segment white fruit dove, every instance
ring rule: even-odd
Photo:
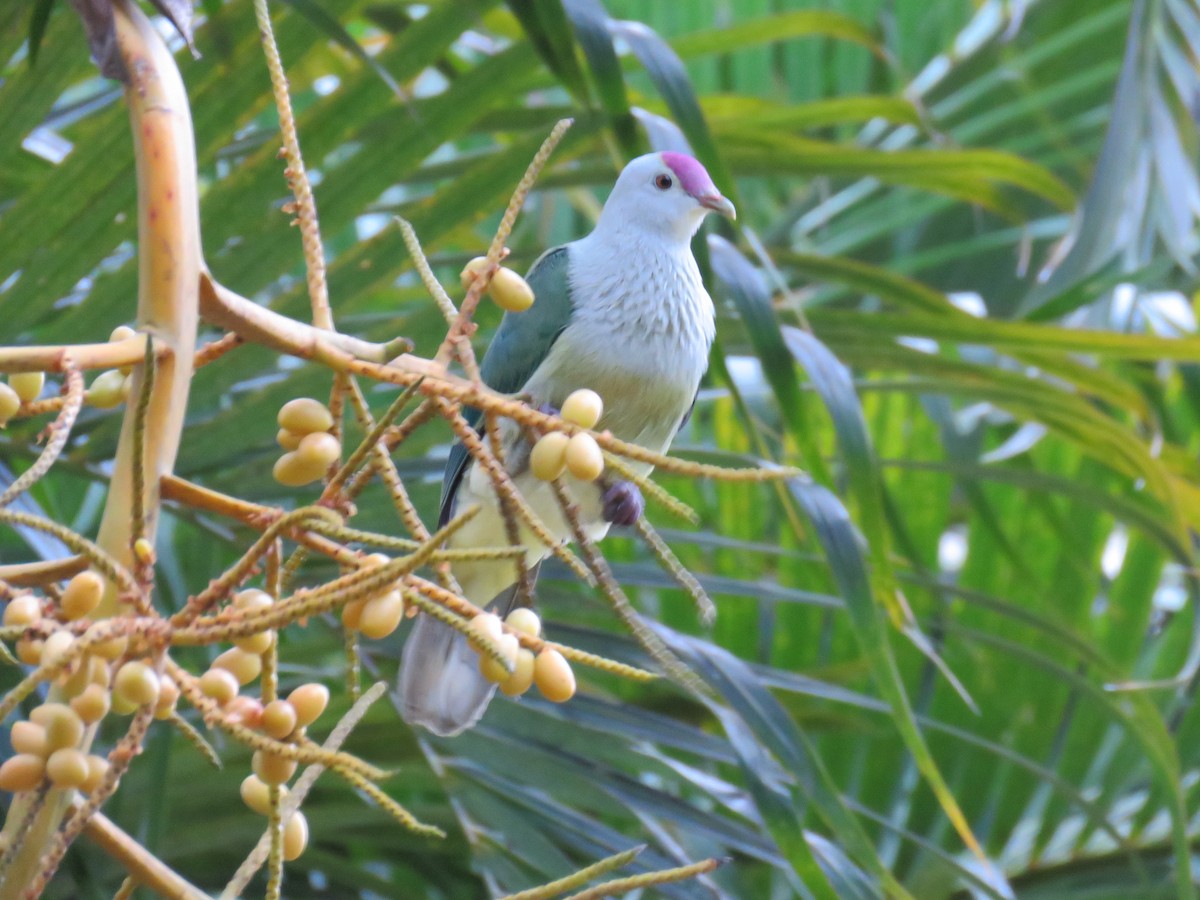
[[[717,189],[702,164],[684,153],[661,152],[635,158],[622,171],[591,234],[579,240],[545,251],[526,276],[536,298],[528,312],[506,314],[481,364],[482,379],[495,391],[527,395],[533,405],[558,409],[573,391],[587,388],[601,395],[605,409],[596,429],[655,451],[665,451],[691,410],[714,337],[714,309],[691,251],[690,241],[709,211],[734,218],[735,208]],[[479,656],[459,632],[429,616],[421,614],[404,646],[398,688],[404,719],[445,737],[459,733],[479,721],[497,687],[479,674]],[[510,542],[491,480],[460,443],[450,453],[443,484],[440,519],[443,525],[458,510],[478,503],[482,510],[447,541],[450,548],[502,547]],[[583,525],[591,539],[603,538],[612,524],[633,525],[645,505],[636,486],[626,481],[585,482],[566,475],[568,489],[580,507]],[[565,542],[572,536],[549,484],[530,473],[530,443],[514,423],[505,419],[502,428],[506,465],[520,493],[556,537]],[[517,600],[516,573],[512,559],[455,563],[453,569],[467,599],[504,617]],[[522,526],[525,568],[535,571],[550,551]],[[649,473],[650,465],[631,463],[638,472]],[[479,421],[479,410],[470,410],[473,425]]]

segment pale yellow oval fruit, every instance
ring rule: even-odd
[[[468,290],[477,278],[482,277],[487,266],[487,257],[483,256],[479,256],[472,259],[466,264],[460,274],[460,281],[463,289]]]
[[[110,708],[113,713],[121,716],[130,715],[139,708],[136,704],[131,703],[120,694],[110,694],[110,700],[111,704]]]
[[[360,567],[365,568],[375,568],[391,562],[391,557],[385,554],[376,552],[369,554],[361,559],[360,563]]]
[[[160,680],[160,691],[158,699],[155,705],[154,717],[159,720],[169,720],[175,711],[180,694],[180,690],[173,679],[164,675]]]
[[[53,752],[46,761],[46,773],[55,786],[61,788],[73,788],[80,787],[88,780],[88,766],[87,755],[75,748],[65,748]]]
[[[111,661],[115,660],[124,654],[128,645],[128,639],[122,635],[106,641],[92,645],[90,649],[91,653],[103,659]]]
[[[139,537],[134,543],[133,548],[133,552],[135,560],[143,565],[153,565],[156,561],[156,554],[153,546],[149,540],[143,537]]]
[[[603,401],[599,394],[589,389],[580,389],[571,393],[562,404],[561,418],[585,428],[593,428],[599,421],[603,413]]]
[[[297,449],[304,435],[293,432],[286,429],[279,429],[276,436],[277,444],[283,449],[289,451]]]
[[[306,435],[302,438],[296,452],[297,456],[307,464],[316,467],[320,467],[322,471],[341,457],[341,446],[339,442],[333,435],[323,432],[319,432]]]
[[[291,778],[297,767],[297,762],[283,756],[264,752],[260,750],[255,752],[252,758],[252,770],[265,784],[282,784]]]
[[[479,668],[481,674],[487,679],[495,683],[501,683],[510,677],[509,671],[502,663],[488,655],[480,653]],[[502,653],[509,663],[515,666],[520,648],[518,640],[514,634],[502,634],[496,643]]]
[[[334,421],[329,409],[321,402],[313,398],[301,397],[289,401],[282,406],[277,417],[278,426],[301,436],[316,432],[324,432],[333,427]]]
[[[260,655],[248,652],[236,647],[225,651],[218,656],[212,664],[213,668],[222,669],[232,673],[239,685],[246,685],[258,678],[262,670],[262,660]]]
[[[255,588],[249,588],[234,594],[233,603],[237,609],[250,611],[270,608],[274,602],[272,596],[262,590]]]
[[[45,729],[47,751],[52,752],[61,748],[77,746],[82,739],[85,730],[83,721],[71,707],[60,703],[45,703],[34,709],[29,716],[31,720]]]
[[[32,625],[41,618],[41,603],[33,594],[23,594],[10,600],[4,611],[3,622],[4,626],[25,626]]]
[[[367,637],[373,639],[381,639],[393,633],[399,625],[403,617],[405,606],[402,594],[398,591],[392,591],[367,601],[362,609],[358,629]]]
[[[56,667],[60,665],[75,643],[75,637],[70,632],[60,630],[49,635],[44,642],[41,657],[41,665],[49,667]]]
[[[493,613],[479,613],[470,620],[469,625],[470,630],[489,638],[494,642],[498,641],[503,633],[503,628],[499,616]],[[478,645],[472,642],[478,650]]]
[[[148,664],[138,661],[131,661],[123,664],[117,672],[113,684],[113,692],[127,703],[138,707],[157,703],[161,687],[159,676]]]
[[[126,384],[127,378],[121,371],[114,369],[103,372],[95,378],[86,393],[87,401],[94,407],[104,409],[116,407],[124,401],[127,389]]]
[[[530,469],[534,476],[545,481],[551,481],[562,475],[566,465],[565,453],[571,439],[561,432],[549,432],[541,437],[534,446],[530,454]]]
[[[534,294],[528,283],[516,272],[505,267],[500,267],[493,276],[489,288],[489,292],[496,304],[506,311],[517,313],[525,311],[533,305],[535,298]]]
[[[105,580],[97,573],[91,570],[85,570],[72,577],[64,590],[60,603],[63,614],[69,620],[79,619],[90,614],[99,604],[105,588]]]
[[[36,666],[40,661],[43,642],[39,640],[21,639],[16,646],[16,654],[19,661],[27,665]]]
[[[244,779],[240,787],[240,795],[247,807],[257,814],[265,816],[270,814],[270,799],[269,786],[260,779],[257,775],[251,774]],[[286,787],[280,786],[280,798],[281,802],[289,793]]]
[[[518,696],[524,693],[531,687],[534,678],[535,660],[534,654],[526,648],[521,648],[518,653],[514,670],[510,676],[499,683],[500,690],[508,696]]]
[[[232,673],[223,668],[210,668],[199,678],[199,686],[204,694],[222,706],[228,703],[238,695],[239,686],[238,681]]]
[[[46,382],[44,372],[34,372],[14,373],[8,376],[9,385],[22,401],[27,403],[35,401],[40,395]]]
[[[79,787],[84,792],[90,794],[98,788],[108,773],[110,765],[106,758],[98,755],[87,755],[87,761],[88,772],[86,780]]]
[[[540,692],[550,701],[560,703],[569,700],[576,691],[575,677],[569,663],[560,652],[552,648],[546,648],[535,657],[534,680]]]
[[[602,474],[604,467],[603,455],[596,441],[589,433],[579,433],[570,438],[565,453],[566,466],[573,476],[584,481],[593,481]]]
[[[21,404],[21,400],[17,393],[7,384],[0,383],[0,427],[8,422],[17,411]]]
[[[0,790],[11,792],[18,792],[31,790],[40,784],[45,772],[45,762],[41,757],[28,754],[17,754],[0,764]]]
[[[109,339],[110,342],[117,342],[126,340],[137,336],[137,332],[131,327],[124,325],[119,325],[112,332]],[[132,371],[132,365],[128,365],[119,367],[119,371],[124,375],[128,376]]]
[[[306,818],[303,813],[297,809],[284,824],[283,839],[283,856],[286,861],[293,861],[302,855],[307,846],[309,834]]]
[[[267,630],[242,637],[234,638],[233,643],[240,649],[248,653],[260,656],[268,651],[274,642],[275,634],[274,630]]]
[[[33,722],[25,720],[21,720],[14,723],[10,732],[10,742],[13,749],[16,753],[22,753],[42,757],[47,756],[48,750],[46,732],[44,727]]]
[[[111,671],[109,663],[103,658],[92,653],[86,657],[89,683],[96,684],[106,688],[111,684]],[[95,647],[92,648],[93,652]]]
[[[362,612],[367,601],[360,599],[347,603],[342,609],[341,614],[341,618],[344,628],[354,631],[358,629],[361,621]]]
[[[277,739],[283,739],[292,733],[297,726],[298,717],[295,708],[286,700],[278,699],[264,705],[260,723],[261,730],[270,737]]]
[[[508,614],[504,622],[508,628],[528,635],[532,637],[538,637],[541,632],[541,624],[540,619],[534,611],[527,607],[519,607]]]
[[[285,486],[294,487],[304,486],[321,479],[326,470],[327,466],[314,463],[301,457],[297,450],[283,454],[274,464],[272,474],[276,481]]]
[[[313,723],[324,711],[328,704],[330,696],[328,688],[318,683],[306,683],[293,690],[287,699],[297,713],[297,727],[305,727]]]
[[[111,696],[107,688],[99,684],[93,683],[85,687],[81,693],[70,701],[71,707],[85,724],[90,725],[104,718],[108,713],[111,707]]]

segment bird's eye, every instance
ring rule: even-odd
[[[656,177],[654,184],[661,190],[667,190],[672,187],[673,182],[670,176],[665,174],[661,174]]]

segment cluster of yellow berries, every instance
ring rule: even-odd
[[[114,662],[124,655],[128,642],[122,637],[91,646],[88,652],[77,657],[57,676],[56,686],[65,702],[44,703],[33,710],[28,719],[15,722],[10,735],[15,754],[0,766],[0,789],[14,792],[35,789],[46,779],[56,788],[77,788],[89,793],[101,783],[110,766],[105,758],[85,753],[81,747],[86,729],[111,713],[128,714],[143,706],[154,705],[156,717],[165,718],[172,714],[180,692],[170,678],[160,676],[146,660],[127,660],[114,669]],[[89,569],[71,578],[60,597],[61,616],[70,622],[88,615],[99,605],[106,587],[105,579]],[[21,639],[17,649],[22,662],[31,665],[61,666],[77,641],[69,630],[52,631],[44,640]],[[30,593],[12,598],[4,610],[3,622],[6,626],[29,627],[44,618],[41,603]]]
[[[540,637],[541,625],[539,617],[530,609],[522,607],[512,611],[503,622],[495,613],[480,613],[470,621],[471,630],[491,640],[501,651],[513,668],[511,673],[497,660],[482,652],[478,642],[471,642],[474,649],[480,654],[479,667],[482,675],[499,686],[500,691],[509,696],[518,696],[525,693],[534,684],[549,701],[560,703],[569,700],[576,692],[576,682],[570,665],[559,651],[551,647],[545,647],[535,656],[532,651],[520,645],[519,633],[535,638]]]
[[[276,438],[279,445],[286,451],[275,464],[273,471],[274,479],[286,486],[302,486],[321,479],[331,464],[341,457],[341,444],[330,432],[334,424],[332,415],[325,405],[313,398],[296,398],[286,403],[279,411],[277,420],[280,427]]]
[[[533,292],[528,283],[517,272],[502,266],[493,273],[487,288],[488,292],[496,304],[505,311],[517,313],[525,311],[531,307],[535,299]],[[486,257],[476,257],[466,264],[460,275],[462,285],[465,290],[469,290],[473,283],[485,273],[488,262]]]
[[[128,399],[130,388],[129,375],[133,368],[124,366],[119,369],[107,370],[98,375],[87,390],[87,400],[90,405],[101,409],[113,408]],[[128,326],[117,326],[110,336],[110,342],[122,341],[136,336],[137,332]]]
[[[602,474],[604,467],[603,455],[598,444],[590,434],[581,432],[572,436],[552,431],[542,436],[533,447],[530,457],[530,469],[537,479],[552,481],[567,471],[576,478],[585,481],[593,481]],[[570,394],[563,403],[560,416],[565,420],[584,428],[592,428],[598,423],[603,411],[603,401],[595,391],[581,388]]]
[[[15,414],[22,403],[32,402],[40,396],[45,382],[44,372],[26,372],[10,374],[6,383],[0,383],[0,427],[4,426],[7,422]]]
[[[393,586],[372,597],[351,601],[342,608],[342,621],[345,628],[360,632],[370,639],[381,639],[393,633],[399,625],[405,613],[405,605],[403,594]],[[369,554],[361,563],[364,568],[373,568],[385,564],[391,560],[384,554]]]

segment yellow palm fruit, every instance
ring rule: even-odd
[[[17,411],[21,404],[21,400],[19,396],[8,384],[0,383],[0,427],[6,424]]]
[[[570,665],[560,652],[552,648],[546,648],[535,657],[534,680],[540,692],[550,701],[560,703],[570,699],[576,691],[576,682]]]
[[[72,708],[62,703],[45,703],[35,708],[30,714],[30,720],[44,728],[46,735],[46,744],[48,752],[67,747],[77,746],[84,735],[84,723]]]
[[[306,727],[316,721],[326,708],[330,697],[329,690],[324,685],[316,683],[306,683],[293,690],[287,699],[296,711],[297,717],[297,727]]]
[[[307,846],[309,834],[306,818],[303,813],[297,810],[289,818],[284,825],[283,842],[283,856],[286,861],[294,861],[303,853]]]
[[[32,594],[23,594],[11,599],[5,608],[2,622],[6,626],[27,626],[33,624],[41,618],[41,605],[38,599]]]
[[[0,764],[0,790],[15,792],[31,790],[40,784],[45,772],[45,761],[40,757],[29,754],[16,754]]]
[[[10,742],[14,752],[29,754],[40,757],[46,756],[49,752],[47,742],[46,732],[43,726],[27,720],[21,720],[14,723],[10,732]]]
[[[312,459],[303,459],[297,450],[283,454],[274,464],[272,474],[276,481],[285,486],[296,487],[307,485],[322,478],[328,466],[313,463]]]
[[[85,724],[90,725],[104,718],[108,713],[111,707],[111,696],[107,688],[99,684],[92,683],[88,685],[75,697],[70,702],[70,706]]]
[[[508,614],[504,623],[511,629],[536,638],[541,634],[541,624],[540,619],[534,611],[527,607],[519,607]]]
[[[215,701],[222,707],[238,696],[239,685],[235,675],[223,668],[210,668],[199,678],[199,686],[204,694]]]
[[[277,699],[265,705],[262,713],[260,725],[261,730],[270,737],[281,740],[291,734],[296,728],[298,719],[295,707],[286,700]]]
[[[14,373],[8,376],[8,384],[21,400],[26,403],[35,401],[40,395],[43,389],[45,381],[45,376],[43,372],[34,372]]]
[[[113,369],[103,372],[95,378],[86,393],[87,402],[97,408],[105,409],[115,407],[124,401],[127,393],[127,378],[121,371]]]
[[[138,661],[131,661],[123,664],[117,672],[113,684],[114,695],[119,696],[125,703],[138,707],[157,703],[161,687],[159,676],[148,664]]]
[[[604,470],[604,461],[602,453],[594,438],[588,433],[579,433],[570,438],[565,451],[565,461],[568,469],[574,477],[584,481],[594,481]]]
[[[300,434],[282,428],[277,431],[276,440],[279,446],[285,450],[291,451],[296,449],[304,435]]]
[[[562,404],[561,418],[585,428],[593,428],[599,421],[603,412],[603,402],[599,394],[589,389],[580,389],[571,393]]]
[[[508,696],[518,696],[524,693],[531,687],[534,678],[535,660],[534,654],[526,648],[521,648],[518,653],[514,670],[511,675],[499,683],[500,690]]]
[[[370,599],[363,605],[357,629],[367,637],[373,639],[381,639],[393,633],[399,625],[404,613],[405,607],[403,596],[400,591],[392,591]]]
[[[72,577],[63,592],[60,604],[64,616],[69,620],[75,620],[88,615],[99,605],[105,588],[105,580],[97,573],[91,570],[85,570]]]
[[[487,257],[483,256],[479,256],[470,260],[464,267],[460,274],[460,281],[463,289],[468,290],[477,278],[482,277],[487,265]]]
[[[80,788],[83,792],[91,794],[101,784],[108,772],[110,765],[106,758],[96,755],[87,755],[88,774],[86,779]]]
[[[514,271],[505,267],[500,267],[493,276],[489,286],[489,292],[496,304],[506,311],[517,313],[525,311],[533,305],[535,298],[533,291],[524,278]]]
[[[252,768],[255,774],[266,784],[282,784],[291,778],[297,767],[297,762],[286,757],[259,750],[255,752],[252,758]]]
[[[319,432],[306,435],[302,438],[296,452],[297,456],[307,464],[320,468],[322,472],[330,465],[339,459],[341,452],[341,446],[339,442],[333,435],[323,432]]]
[[[88,779],[88,764],[87,755],[80,750],[73,748],[64,748],[53,752],[46,761],[46,773],[55,786],[61,788],[72,788],[81,787]]]
[[[313,398],[301,397],[288,401],[279,411],[277,419],[279,427],[302,436],[317,432],[325,432],[332,428],[334,423],[332,415],[324,404]]]
[[[250,653],[235,647],[221,653],[212,663],[212,667],[230,672],[236,679],[239,685],[246,685],[258,678],[262,670],[262,660],[260,654]]]
[[[530,454],[530,469],[534,476],[542,480],[551,481],[561,476],[566,465],[565,453],[570,441],[568,436],[560,432],[549,432],[541,437],[534,446]]]
[[[247,807],[257,814],[265,816],[270,815],[270,803],[269,786],[256,775],[250,774],[244,779],[240,787],[240,794]],[[287,796],[288,792],[286,787],[280,785],[280,801]]]
[[[48,667],[55,667],[61,664],[65,656],[75,644],[75,637],[69,631],[61,630],[48,635],[43,645],[41,657],[41,664]]]
[[[498,684],[507,680],[511,675],[504,665],[492,657],[484,654],[480,654],[479,667],[481,674],[490,681]],[[507,661],[512,665],[516,664],[520,647],[517,637],[511,634],[502,634],[496,643]]]

